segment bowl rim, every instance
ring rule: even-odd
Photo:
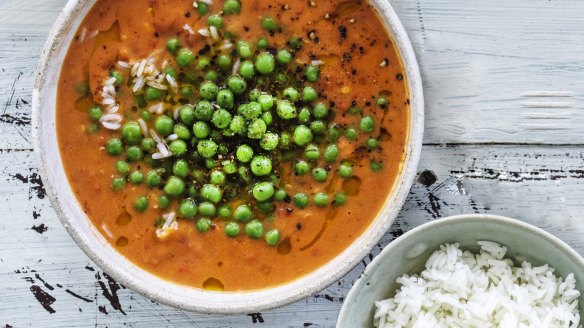
[[[41,109],[48,105],[55,112],[55,104],[44,105],[46,101],[42,96],[43,88],[47,88],[47,72],[58,52],[59,40],[67,35],[67,28],[86,2],[78,0],[69,0],[56,21],[43,48],[37,67],[33,90],[32,113],[32,128],[33,144],[40,174],[47,191],[48,197],[57,215],[68,233],[89,258],[115,279],[132,290],[150,299],[178,308],[202,313],[237,314],[262,311],[283,306],[305,298],[329,286],[351,270],[362,258],[366,256],[391,226],[404,203],[415,178],[422,147],[424,124],[424,100],[420,70],[413,47],[407,33],[395,11],[387,0],[368,0],[369,4],[377,11],[384,26],[394,41],[401,60],[407,82],[410,101],[410,123],[404,161],[393,187],[381,209],[367,229],[343,251],[321,266],[295,280],[279,285],[257,290],[224,292],[225,297],[237,294],[249,295],[247,304],[225,304],[217,305],[206,303],[202,305],[185,298],[166,292],[161,288],[152,291],[151,285],[142,285],[129,272],[111,265],[107,258],[94,250],[97,242],[95,236],[89,237],[76,227],[72,218],[68,217],[61,203],[67,201],[57,194],[56,186],[49,174],[51,157],[43,146],[48,142],[42,137],[43,125],[41,118]],[[278,293],[280,287],[299,287],[290,294]],[[161,281],[183,287],[183,285],[152,275]],[[148,274],[149,272],[139,267],[124,257],[124,261]],[[273,295],[267,299],[259,298],[267,291],[273,291]],[[202,292],[208,296],[213,292]],[[63,44],[68,48],[71,44]],[[185,285],[184,288],[193,288]]]
[[[337,328],[341,326],[341,321],[347,315],[349,301],[353,298],[358,289],[362,288],[363,280],[383,259],[386,255],[412,235],[424,232],[438,226],[444,226],[453,225],[469,221],[475,221],[492,222],[500,224],[508,224],[529,231],[534,234],[549,241],[553,244],[580,266],[584,268],[584,258],[576,251],[564,241],[552,234],[536,226],[517,219],[511,218],[504,216],[489,214],[461,214],[434,220],[423,224],[405,233],[389,243],[367,266],[354,283],[347,295],[337,318],[336,324]]]

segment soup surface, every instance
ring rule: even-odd
[[[119,252],[140,267],[165,279],[199,288],[230,291],[259,289],[291,281],[320,267],[341,252],[367,228],[383,206],[401,170],[409,124],[408,96],[400,58],[380,19],[367,1],[350,0],[306,1],[219,0],[194,2],[190,0],[100,0],[90,11],[73,40],[63,66],[58,87],[57,129],[62,159],[73,191],[94,225]]]

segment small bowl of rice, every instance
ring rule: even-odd
[[[337,323],[338,328],[459,327],[575,327],[582,327],[580,316],[584,309],[584,259],[564,242],[543,230],[518,220],[493,215],[460,215],[427,223],[408,232],[391,243],[370,263],[351,289],[342,307]]]

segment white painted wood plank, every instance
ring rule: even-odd
[[[252,316],[212,316],[189,313],[154,303],[126,289],[117,291],[121,308],[115,309],[106,297],[100,283],[104,284],[107,296],[115,286],[79,249],[66,233],[43,195],[39,186],[35,170],[31,168],[32,152],[25,151],[0,153],[0,191],[0,212],[4,223],[0,227],[0,291],[0,325],[47,327],[61,327],[118,326],[125,323],[131,326],[146,326],[243,327],[252,325]],[[584,150],[579,147],[525,146],[478,146],[444,147],[426,146],[419,169],[423,180],[436,175],[436,182],[428,186],[418,182],[414,186],[405,206],[393,227],[373,253],[375,255],[396,236],[429,220],[462,213],[492,213],[518,218],[543,228],[559,237],[584,255],[584,239],[579,232],[584,231],[584,221],[581,214],[584,210]],[[317,295],[289,306],[262,313],[263,327],[303,327],[310,323],[317,327],[333,327],[342,300],[358,275],[370,261],[369,256],[343,279]],[[56,312],[51,314],[38,303],[30,289],[34,284],[56,299],[50,306]],[[45,225],[48,230],[41,234],[30,227]],[[83,300],[72,295],[67,290],[87,299]]]

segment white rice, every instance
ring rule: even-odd
[[[155,231],[157,238],[161,239],[165,239],[173,232],[177,230],[178,230],[178,223],[175,216],[175,212],[171,212],[167,214],[163,214],[163,218],[165,219],[163,226]]]
[[[219,37],[219,33],[216,27],[214,26],[210,26],[209,28],[210,34],[212,38],[214,41],[218,41],[220,36]]]
[[[578,306],[579,291],[575,289],[575,279],[573,274],[569,274],[565,280],[552,274],[555,270],[547,265],[533,267],[531,263],[525,261],[517,268],[511,260],[505,258],[506,248],[494,242],[482,241],[477,243],[482,247],[478,254],[460,250],[458,244],[444,244],[427,259],[424,271],[417,275],[404,275],[396,280],[401,287],[393,298],[375,302],[374,326],[380,328],[409,327],[413,328],[432,327],[526,327],[576,327],[581,328]]]
[[[183,29],[189,33],[189,35],[191,35],[195,34],[195,32],[191,26],[187,24],[184,24],[183,27]]]
[[[197,32],[201,35],[205,37],[209,37],[210,33],[208,29],[204,28],[200,29]]]

